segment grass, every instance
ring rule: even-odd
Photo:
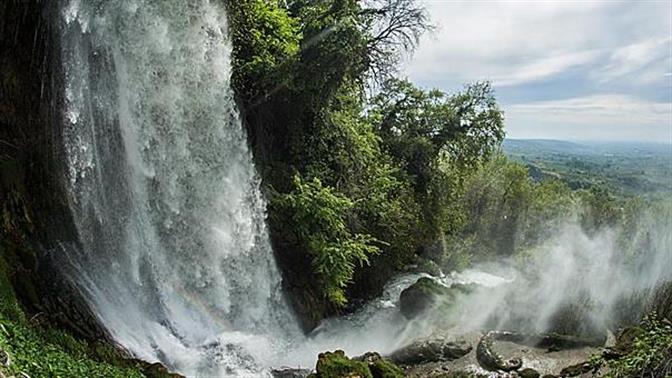
[[[31,377],[144,377],[141,368],[132,361],[123,359],[119,353],[109,346],[99,343],[77,340],[64,331],[40,324],[28,318],[17,301],[12,287],[8,278],[10,269],[5,260],[1,245],[0,248],[0,362],[9,356],[9,366],[0,363],[0,372],[6,376],[20,376],[24,373]]]

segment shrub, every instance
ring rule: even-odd
[[[656,313],[653,313],[643,319],[641,326],[642,330],[636,338],[629,353],[622,358],[609,363],[610,371],[608,375],[615,378],[636,377],[669,377],[672,373],[672,326],[668,321],[664,321],[657,317]]]
[[[347,303],[344,290],[353,278],[355,267],[368,264],[369,256],[379,253],[379,247],[374,244],[378,241],[367,234],[355,234],[351,233],[346,223],[346,217],[354,205],[352,201],[329,186],[324,186],[318,177],[306,182],[297,175],[294,179],[294,189],[291,193],[281,196],[281,206],[290,212],[294,226],[293,231],[304,244],[311,256],[313,269],[320,281],[323,293],[328,300],[339,307]]]

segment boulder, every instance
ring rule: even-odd
[[[439,296],[443,295],[444,291],[443,287],[430,278],[422,277],[413,284],[401,292],[399,300],[400,312],[408,319],[412,319],[435,305]]]
[[[417,341],[407,346],[396,351],[387,357],[396,364],[413,365],[429,362],[448,361],[457,359],[469,353],[473,349],[470,345],[463,341],[450,341],[440,338]]]
[[[476,355],[477,360],[484,369],[491,371],[497,371],[499,370],[508,372],[520,369],[522,366],[522,360],[519,358],[513,358],[506,360],[494,351],[494,333],[490,332],[483,336],[481,338],[477,346]]]
[[[589,362],[583,362],[563,368],[560,373],[560,377],[573,377],[588,373],[590,373],[593,369],[593,365]]]
[[[541,374],[537,371],[533,369],[529,368],[525,368],[525,369],[520,370],[519,369],[518,374],[520,378],[539,378]]]
[[[369,352],[361,356],[353,358],[353,360],[366,362],[373,377],[374,378],[403,378],[404,376],[403,370],[390,361],[381,357],[377,352]]]
[[[319,353],[316,367],[316,373],[311,374],[309,377],[314,378],[340,378],[344,377],[351,378],[374,378],[366,362],[353,360],[347,357],[344,351],[340,350],[332,352]]]
[[[408,319],[414,318],[426,311],[433,308],[438,305],[452,305],[457,295],[461,293],[468,293],[475,289],[473,285],[454,284],[449,287],[440,284],[428,277],[421,277],[412,285],[402,291],[399,300],[400,312]]]

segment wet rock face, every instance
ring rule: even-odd
[[[106,338],[107,334],[102,328],[75,288],[60,273],[63,245],[76,244],[76,233],[67,204],[63,180],[66,171],[62,137],[62,119],[63,89],[58,31],[60,1],[26,0],[0,2],[0,225],[0,242],[4,257],[12,262],[13,271],[9,273],[18,298],[30,313],[46,313],[50,320],[80,336],[90,339]]]
[[[472,348],[469,344],[463,341],[449,341],[443,338],[417,341],[389,355],[388,358],[396,364],[413,365],[430,362],[448,361],[457,359],[471,352]]]
[[[440,306],[448,308],[454,304],[456,299],[459,294],[465,294],[470,292],[474,289],[473,285],[454,284],[449,287],[440,284],[428,277],[422,277],[402,292],[399,299],[400,312],[408,319],[412,319],[429,310]]]
[[[522,345],[548,349],[550,351],[555,351],[580,348],[585,347],[600,347],[604,345],[606,339],[606,335],[591,337],[581,337],[570,335],[565,335],[554,333],[548,333],[544,334],[536,333],[524,333],[501,331],[491,331],[490,335],[494,340],[507,341]]]

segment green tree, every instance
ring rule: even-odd
[[[234,21],[231,30],[233,41],[233,84],[238,94],[244,96],[246,101],[255,102],[268,95],[279,87],[291,81],[291,69],[296,63],[300,40],[299,21],[289,16],[286,10],[276,2],[263,0],[226,0],[230,19]]]
[[[593,233],[605,227],[615,226],[620,220],[623,214],[623,209],[616,197],[612,194],[608,188],[598,185],[594,185],[589,190],[580,192],[584,211],[581,215],[581,225],[586,232]]]
[[[422,207],[430,239],[439,232],[446,217],[442,212],[460,191],[461,182],[459,178],[475,168],[479,162],[485,161],[500,144],[504,136],[502,115],[488,83],[477,83],[468,87],[461,93],[450,95],[438,90],[425,91],[414,86],[409,81],[393,79],[387,81],[378,95],[373,98],[368,114],[368,119],[380,137],[384,149],[403,170],[413,185],[418,201]]]
[[[465,214],[466,219],[458,233],[457,239],[471,241],[468,245],[459,244],[466,249],[463,253],[482,259],[500,255],[508,256],[530,250],[548,238],[560,223],[571,219],[577,208],[577,199],[565,182],[554,179],[539,182],[531,180],[527,167],[509,160],[504,154],[497,154],[467,178],[463,195],[460,198],[461,213]]]

